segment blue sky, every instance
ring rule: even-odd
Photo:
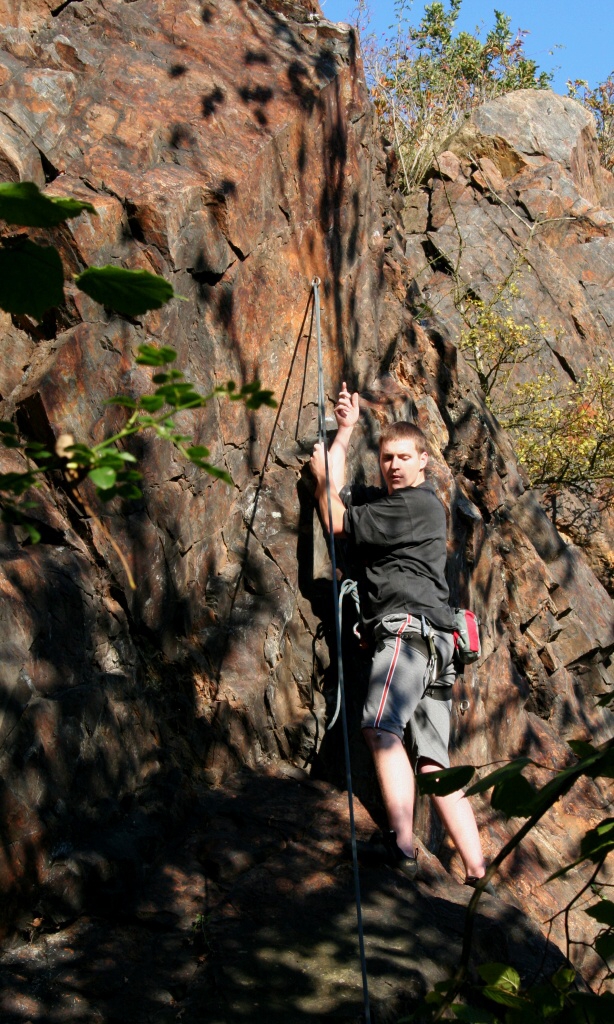
[[[531,33],[526,37],[525,50],[528,56],[537,61],[541,70],[555,71],[553,86],[556,92],[566,93],[566,79],[586,79],[592,88],[614,71],[614,0],[510,0],[463,0],[458,28],[473,32],[478,25],[488,30],[494,23],[494,8],[500,9],[512,18],[511,29],[526,29]],[[371,29],[380,35],[394,22],[394,0],[370,0],[372,14]],[[351,21],[356,0],[320,0],[324,15],[331,21]],[[409,21],[417,25],[424,7],[422,0],[414,0]]]

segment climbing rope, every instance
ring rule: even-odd
[[[339,593],[338,610],[340,629],[340,633],[342,633],[343,612],[343,600],[346,595],[350,595],[354,600],[357,617],[353,629],[354,634],[360,641],[361,637],[358,629],[360,618],[360,603],[357,584],[354,580],[346,579],[342,584]],[[342,680],[339,676],[337,688],[337,700],[334,714],[330,722],[327,727],[327,731],[331,731],[337,720],[341,705]]]
[[[325,480],[327,497],[329,542],[332,571],[333,602],[335,610],[335,626],[337,653],[338,685],[338,702],[341,708],[341,712],[350,825],[359,946],[362,976],[364,1011],[365,1024],[371,1024],[368,984],[364,941],[355,826],[349,744],[341,642],[341,616],[340,599],[338,593],[335,549],[326,429],[326,417],[320,314],[319,278],[314,277],[312,284],[314,300],[317,346],[318,374],[318,440],[323,444],[325,468]]]

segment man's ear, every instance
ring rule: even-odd
[[[425,451],[420,454],[420,461],[419,459],[420,470],[424,470],[428,463],[429,457],[428,453]]]

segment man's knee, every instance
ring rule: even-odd
[[[444,770],[445,766],[430,758],[424,756],[420,756],[417,765],[417,770],[419,774]]]

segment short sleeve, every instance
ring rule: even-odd
[[[346,509],[344,516],[344,531],[347,536],[354,536],[353,524],[356,518],[360,517],[369,504],[381,498],[387,494],[386,489],[361,484],[347,485],[338,493]]]
[[[379,500],[358,506],[349,505],[344,516],[344,530],[359,545],[373,545],[385,547],[407,536],[410,525],[407,507],[401,494],[383,495],[379,491]]]

